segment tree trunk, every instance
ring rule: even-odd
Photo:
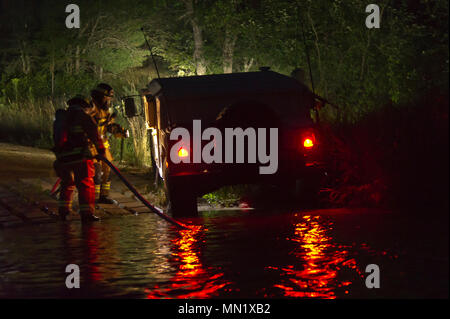
[[[360,73],[360,81],[362,81],[364,76],[364,73],[366,65],[367,57],[371,43],[371,37],[370,39],[371,32],[366,32],[367,36],[367,43],[364,51],[362,57]],[[383,13],[385,7],[382,7],[380,15],[380,19],[382,17]]]
[[[223,48],[223,72],[226,73],[232,73],[233,71],[233,61],[234,49],[237,38],[237,35],[231,33],[231,32],[227,27],[226,34],[226,35]]]
[[[66,67],[66,73],[68,74],[72,74],[72,49],[71,45],[68,45],[66,52],[67,52],[66,57],[65,63]]]
[[[202,75],[206,74],[206,63],[203,54],[203,44],[202,31],[197,19],[194,14],[193,0],[185,0],[187,15],[189,19],[193,29],[194,47],[194,52],[193,56],[196,67],[196,71],[197,75]]]
[[[26,50],[26,45],[24,41],[20,41],[20,57],[22,64],[22,70],[24,74],[29,74],[31,70],[31,65],[29,55],[27,55]]]
[[[27,66],[27,70],[26,74],[32,73],[31,72],[31,66],[30,55],[26,55]]]
[[[20,58],[21,56],[22,67],[22,71],[25,75],[26,73],[26,62],[23,51],[22,50],[21,54]]]
[[[51,81],[51,93],[53,99],[54,93],[55,71],[55,65],[54,56],[52,59],[52,63],[50,65]]]
[[[364,51],[362,57],[360,72],[360,76],[359,80],[362,81],[363,79],[364,72],[365,68],[366,59],[370,45],[370,33],[367,33],[367,43]]]
[[[244,63],[244,72],[248,72],[253,64],[254,60],[255,59],[251,58],[249,60]]]
[[[206,74],[206,63],[203,56],[203,43],[201,30],[197,23],[193,21],[192,21],[194,36],[194,47],[195,45],[194,54],[194,59],[196,63],[196,72],[198,75],[202,75]]]
[[[328,98],[327,84],[323,70],[323,68],[321,60],[321,54],[319,44],[319,40],[318,35],[316,30],[309,10],[308,10],[307,14],[311,25],[311,27],[315,36],[315,46],[317,54],[318,66],[319,70],[320,82],[319,82],[323,88],[325,96],[325,98]]]
[[[80,70],[80,49],[79,45],[76,46],[75,57],[75,73],[78,74]]]
[[[130,126],[132,137],[133,135],[134,155],[135,153],[134,159],[135,163],[134,164],[140,167],[151,167],[152,164],[151,159],[151,152],[149,146],[150,144],[148,140],[149,136],[147,133],[144,117],[139,116],[131,118],[128,118],[129,128]]]

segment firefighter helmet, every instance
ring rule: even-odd
[[[73,105],[79,105],[83,108],[88,108],[92,107],[87,98],[82,95],[76,95],[76,96],[68,100],[67,103],[69,106],[69,107]]]
[[[93,92],[99,93],[102,95],[109,97],[114,97],[114,92],[113,88],[109,85],[105,83],[99,83],[93,90]]]

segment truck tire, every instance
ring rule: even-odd
[[[309,208],[316,208],[320,206],[320,191],[324,184],[324,178],[323,173],[318,173],[312,174],[306,176],[300,180],[297,181],[296,190],[298,198],[299,197],[302,204]]]
[[[197,202],[197,198],[193,185],[189,185],[185,182],[177,178],[171,177],[166,177],[164,180],[164,187],[166,196],[168,203],[168,211],[174,218],[183,217],[198,217]]]

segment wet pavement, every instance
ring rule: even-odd
[[[429,211],[413,214],[364,209],[331,209],[327,210],[242,210],[202,211],[199,218],[181,220],[193,227],[187,230],[179,230],[153,214],[114,216],[84,227],[79,221],[50,223],[0,229],[0,298],[62,298],[66,297],[101,298],[295,298],[448,298],[448,213]],[[65,285],[66,276],[65,269],[68,264],[76,264],[80,266],[81,281],[79,289],[68,289]],[[365,284],[366,268],[370,264],[377,264],[380,270],[380,289],[368,289]]]

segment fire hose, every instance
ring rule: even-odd
[[[122,181],[139,200],[151,211],[167,221],[180,228],[184,229],[188,229],[187,226],[177,221],[163,213],[162,210],[156,207],[151,204],[136,190],[113,164],[103,156],[97,154],[96,158],[106,163],[116,174]]]
[[[96,159],[100,160],[106,163],[129,189],[146,207],[150,209],[150,211],[156,214],[170,223],[182,229],[187,229],[189,227],[177,221],[163,213],[162,210],[154,206],[147,201],[129,182],[121,173],[117,167],[116,167],[108,160],[103,156],[97,154]],[[60,183],[60,179],[58,179],[53,188],[51,192],[52,194],[56,193],[56,189]]]

